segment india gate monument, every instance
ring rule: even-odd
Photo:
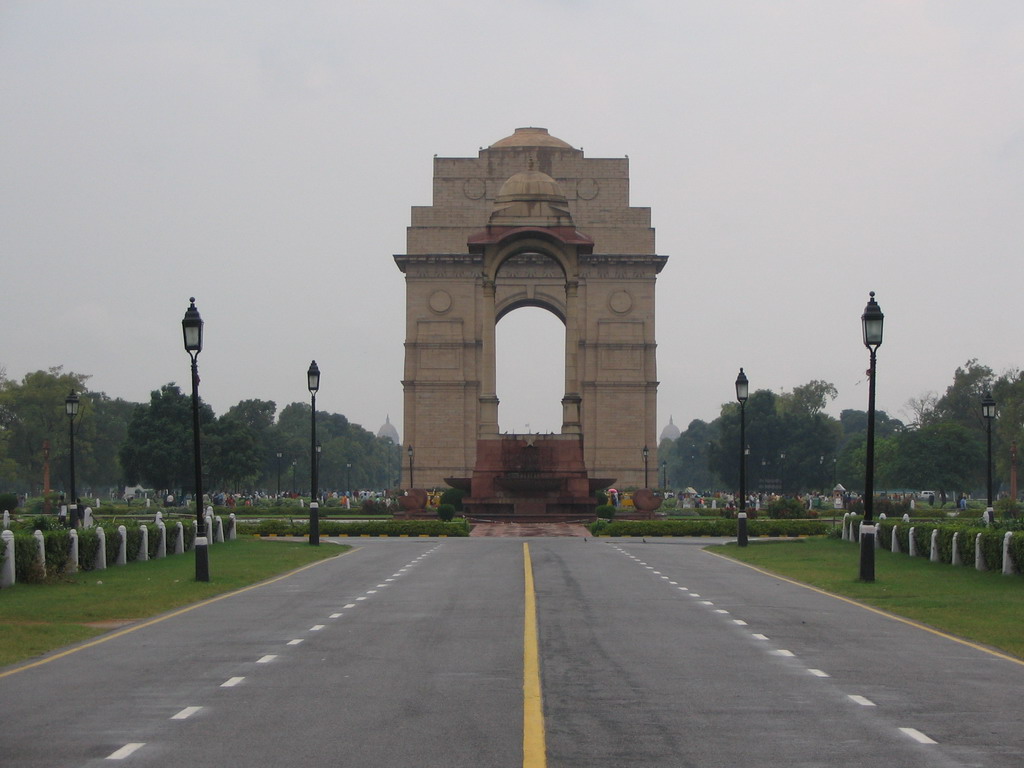
[[[655,282],[668,257],[656,254],[650,208],[630,207],[628,158],[592,158],[542,128],[523,128],[466,158],[434,158],[432,205],[413,207],[406,254],[394,257],[406,280],[403,488],[459,487],[467,491],[463,504],[471,517],[496,520],[555,521],[594,518],[595,491],[609,487],[643,489],[652,471],[657,479]],[[511,434],[503,430],[496,378],[495,326],[506,314],[525,306],[547,309],[565,324],[565,376],[561,428],[558,434]]]

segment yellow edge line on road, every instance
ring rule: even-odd
[[[541,684],[540,680],[536,604],[533,575],[528,543],[523,542],[525,585],[524,640],[524,652],[523,661],[524,673],[523,690],[524,694],[523,717],[523,768],[546,768],[546,753]]]
[[[208,599],[188,606],[173,612],[110,634],[104,635],[97,639],[27,664],[0,673],[0,679],[30,669],[46,664],[84,650],[123,636],[136,631],[184,614],[201,607],[262,587],[270,585],[290,577],[303,571],[331,561],[334,557],[314,562],[277,577]],[[361,548],[354,548],[337,556],[341,557],[356,551]]]
[[[983,652],[998,658],[1024,666],[1024,660],[933,628],[926,625],[871,606],[859,601],[839,595],[811,585],[787,578],[778,574],[718,553],[702,550],[707,554],[727,560],[780,580],[850,604],[876,614],[960,644]]]

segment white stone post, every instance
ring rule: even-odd
[[[975,539],[975,569],[981,571],[987,570],[987,568],[981,544],[983,533],[978,533]]]
[[[10,513],[8,510],[4,510],[3,515],[3,530],[8,530],[10,527]]]
[[[939,532],[937,528],[932,530],[930,542],[930,561],[935,562],[940,562],[940,557],[938,539]]]
[[[891,537],[891,544],[890,551],[893,553],[900,554],[900,547],[898,533],[898,529],[895,525],[892,530]]]
[[[1010,545],[1013,534],[1012,530],[1004,533],[1003,542],[1003,560],[1002,573],[1005,575],[1014,575],[1017,571],[1010,552]]]
[[[37,559],[41,566],[44,574],[46,573],[46,562],[45,541],[41,530],[37,530],[33,532],[33,536],[36,541],[37,553]]]
[[[156,523],[160,523],[163,519],[163,511],[159,509],[156,513],[154,521]]]
[[[908,523],[910,522],[910,518],[909,514],[905,513],[903,516],[903,521],[904,523]]]
[[[98,546],[94,562],[94,570],[102,570],[107,568],[106,555],[105,530],[100,525],[96,531],[98,539]]]
[[[175,546],[175,554],[184,554],[184,529],[182,524],[179,520],[176,524],[177,536]]]
[[[15,559],[14,536],[13,532],[5,528],[0,535],[4,550],[4,557],[2,569],[0,569],[0,588],[5,588],[11,586],[15,583]]]
[[[915,527],[911,527],[909,531],[908,544],[908,554],[910,557],[914,557],[918,555],[916,542]]]
[[[960,532],[958,531],[953,534],[952,545],[952,556],[951,561],[953,565],[962,565],[962,558],[959,551],[959,540]]]
[[[101,501],[99,497],[95,497],[95,507],[99,509],[101,505]]]
[[[844,512],[843,519],[842,540],[850,540],[848,533],[849,513]]]
[[[228,540],[237,540],[237,526],[236,515],[230,512],[229,519]]]
[[[222,543],[225,541],[223,525],[223,520],[221,516],[216,516],[214,530],[214,543]]]
[[[79,551],[79,543],[77,530],[73,528],[69,531],[69,550],[68,561],[65,569],[67,573],[74,573],[78,571]]]
[[[147,497],[145,500],[146,504],[146,507],[149,508],[151,507],[151,499]]]
[[[92,513],[92,509],[88,507],[84,510],[83,517],[83,523],[84,527],[93,527],[94,523]]]
[[[166,545],[167,541],[166,526],[162,520],[158,520],[156,524],[159,538],[155,555],[155,558],[165,558],[167,554],[167,549]]]
[[[118,551],[115,564],[118,565],[126,565],[127,561],[126,556],[126,542],[127,536],[126,527],[123,525],[119,525],[117,529],[117,534],[119,538]]]
[[[207,510],[204,514],[205,527],[207,539],[210,544],[214,543],[214,537],[213,518],[211,513]]]
[[[149,561],[148,546],[148,528],[146,524],[140,524],[141,541],[140,548],[137,557],[137,561]]]

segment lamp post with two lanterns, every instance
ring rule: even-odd
[[[199,382],[197,358],[202,349],[204,324],[198,311],[193,297],[182,321],[184,346],[191,359],[192,388],[193,440],[195,487],[196,515],[196,535],[194,548],[196,555],[195,569],[196,581],[210,582],[208,552],[208,541],[204,511],[204,498],[202,486],[202,469],[200,439],[200,423],[198,386]]]

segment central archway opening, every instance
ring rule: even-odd
[[[565,326],[554,313],[540,307],[522,306],[501,317],[495,328],[496,354],[496,391],[499,401],[499,431],[514,433],[561,433],[562,413],[561,401],[564,395],[565,377]]]

